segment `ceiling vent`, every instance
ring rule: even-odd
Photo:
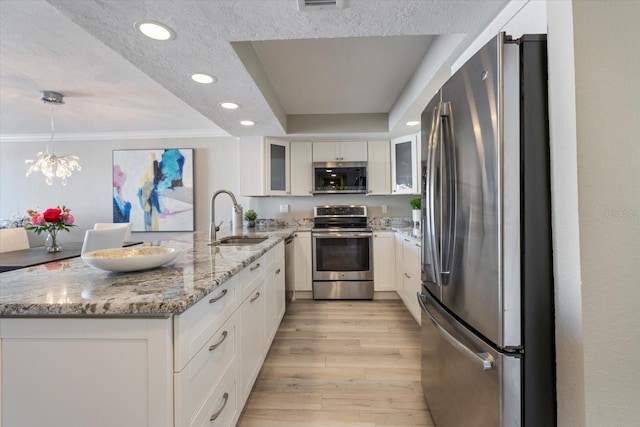
[[[344,9],[344,0],[297,0],[299,12],[300,11],[329,10],[340,9]]]

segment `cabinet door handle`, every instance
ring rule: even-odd
[[[260,294],[261,293],[257,292],[254,298],[251,299],[250,302],[251,303],[258,299],[260,295]]]
[[[223,289],[221,294],[217,297],[213,298],[209,300],[209,303],[214,303],[218,301],[224,297],[227,293],[228,291],[227,289]]]
[[[406,273],[404,273],[404,276],[407,278],[411,278],[411,276]]]
[[[275,274],[280,274],[281,269],[279,267],[275,272]]]
[[[402,239],[406,242],[411,242],[407,239]]]
[[[224,401],[221,408],[215,413],[210,417],[210,421],[213,421],[217,419],[224,409],[225,408],[228,401],[229,394],[225,392],[223,395],[223,399]]]
[[[219,347],[224,342],[227,337],[228,333],[227,331],[223,331],[222,336],[222,337],[217,343],[212,345],[209,347],[209,351],[212,351]]]
[[[255,270],[260,267],[260,263],[257,263],[256,265],[250,268],[250,272],[251,271]]]

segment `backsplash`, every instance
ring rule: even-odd
[[[258,218],[256,221],[256,229],[265,229],[291,227],[313,227],[314,223],[313,218]],[[410,217],[372,217],[369,220],[369,226],[379,229],[392,228],[409,228],[414,225]]]

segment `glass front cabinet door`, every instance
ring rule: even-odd
[[[290,195],[289,168],[289,155],[290,145],[288,141],[281,141],[269,138],[266,138],[266,146],[267,162],[266,166],[267,190],[267,195]]]
[[[391,139],[391,157],[392,187],[392,194],[419,194],[421,190],[419,180],[420,139],[419,134],[415,134]]]

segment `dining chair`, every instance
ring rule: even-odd
[[[94,230],[110,229],[119,228],[125,228],[128,230],[125,234],[124,241],[126,242],[130,241],[131,237],[131,223],[95,223],[94,226]]]
[[[127,230],[126,226],[117,228],[94,230],[87,230],[84,239],[81,254],[88,252],[102,249],[119,248],[123,247]]]
[[[0,253],[25,249],[29,249],[30,248],[27,232],[25,228],[19,227],[21,228],[14,228],[0,229]]]

